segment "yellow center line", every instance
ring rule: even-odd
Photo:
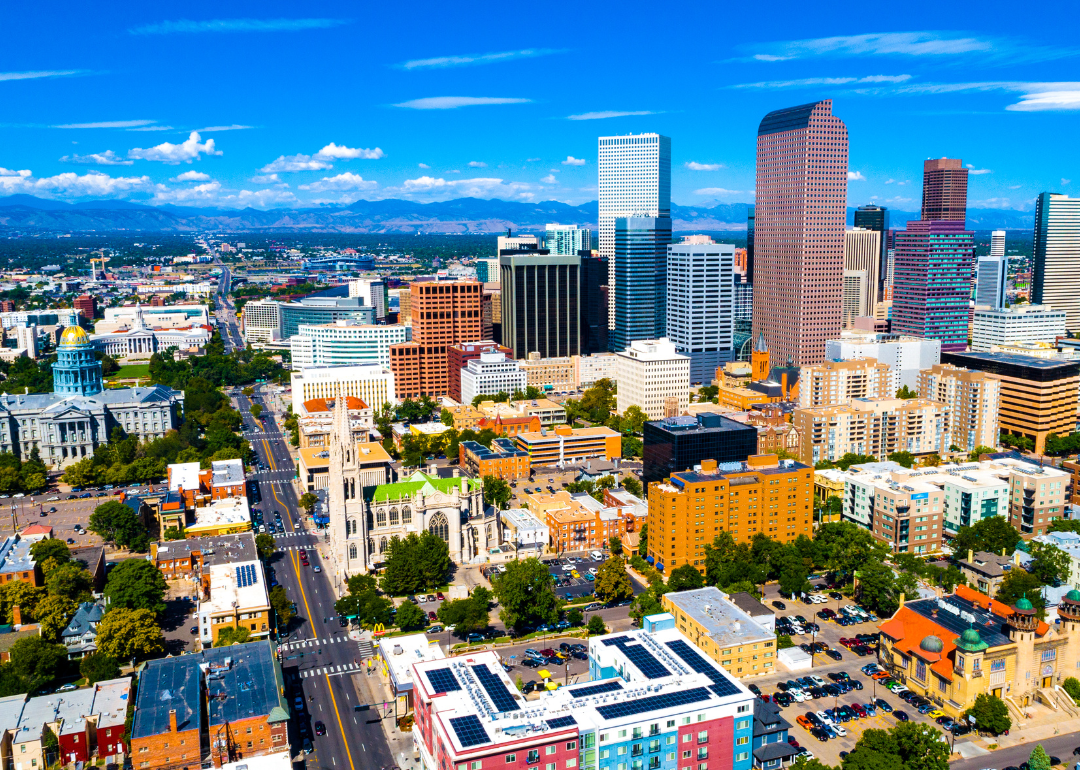
[[[331,696],[332,703],[339,726],[339,730],[346,749],[348,759],[351,770],[355,770],[354,765],[348,745],[346,736],[336,702],[332,689],[329,676],[326,676],[327,686]]]
[[[288,551],[289,559],[294,568],[297,578],[297,583],[300,588],[303,601],[311,629],[315,639],[318,639],[317,627],[314,622],[314,619],[307,601],[301,577],[299,558],[298,553],[294,551]],[[288,507],[283,503],[277,495],[272,482],[271,485],[271,490],[276,501],[284,510],[289,522],[291,528],[295,529]],[[267,458],[272,470],[276,470],[276,465],[274,462],[268,441],[263,438],[263,442]]]

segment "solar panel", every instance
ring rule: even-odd
[[[671,672],[663,665],[647,650],[639,644],[621,646],[622,650],[630,661],[637,667],[646,678],[653,679],[670,676]]]
[[[565,716],[552,719],[546,720],[546,724],[553,729],[557,729],[577,724],[575,718],[572,716]]]
[[[693,689],[640,698],[614,704],[598,706],[597,710],[604,719],[612,719],[654,711],[709,700],[709,691],[705,688],[693,688]]]
[[[620,645],[624,643],[629,639],[624,635],[620,636],[601,640],[601,643],[605,646]]]
[[[486,664],[478,664],[471,667],[497,710],[503,712],[519,710],[520,707],[501,680],[489,670]]]
[[[718,669],[696,652],[685,642],[680,639],[666,643],[668,647],[696,672],[705,674],[715,683],[708,688],[717,695],[723,697],[738,694],[740,691],[736,685]]]
[[[492,742],[485,729],[476,715],[467,715],[467,716],[451,718],[449,722],[458,738],[460,745],[464,748]]]
[[[461,690],[461,686],[457,679],[449,667],[427,670],[427,677],[434,691],[438,693],[444,693]]]
[[[618,680],[613,680],[600,684],[587,686],[569,690],[571,697],[584,697],[622,690],[622,686]]]

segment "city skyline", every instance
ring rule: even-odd
[[[159,204],[272,207],[346,203],[361,199],[400,198],[424,202],[465,197],[580,203],[597,199],[597,137],[655,132],[672,138],[672,200],[682,205],[754,202],[754,127],[771,110],[830,98],[851,129],[848,206],[877,203],[899,211],[919,211],[919,166],[926,158],[962,158],[970,173],[969,206],[1032,211],[1039,192],[1069,193],[1080,164],[1080,151],[1066,142],[1034,142],[1036,136],[1061,136],[1080,107],[1080,85],[1057,74],[1079,56],[1066,31],[1034,18],[981,14],[972,28],[945,30],[882,29],[874,23],[775,13],[767,27],[753,23],[753,9],[675,9],[666,20],[672,29],[703,29],[721,23],[741,33],[714,46],[684,46],[647,54],[631,79],[615,76],[628,62],[589,56],[588,49],[533,24],[526,43],[504,43],[506,29],[525,29],[533,20],[524,8],[470,16],[468,27],[442,10],[429,9],[418,22],[395,9],[373,9],[359,19],[355,7],[327,2],[306,16],[281,3],[224,10],[204,2],[186,6],[182,17],[124,2],[105,15],[82,8],[17,8],[5,19],[10,41],[0,66],[0,93],[10,107],[0,128],[0,196],[21,193],[62,200],[115,198]],[[649,33],[645,14],[628,13],[611,32],[629,37]],[[611,19],[601,9],[571,9],[582,29],[598,30]],[[915,4],[906,18],[942,18],[939,5]],[[586,80],[605,83],[599,92],[574,86]],[[408,35],[370,34],[399,25]]]

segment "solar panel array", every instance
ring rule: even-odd
[[[681,640],[667,641],[667,646],[681,658],[690,668],[696,672],[705,674],[712,680],[713,684],[709,689],[721,697],[738,694],[739,690],[733,683],[703,657],[696,652],[685,642]]]
[[[553,719],[546,720],[546,724],[553,729],[557,729],[578,724],[573,716],[564,716]]]
[[[258,582],[257,577],[256,568],[254,564],[247,564],[235,567],[237,587],[246,587],[254,585]]]
[[[639,698],[623,702],[598,706],[597,711],[604,719],[613,719],[710,700],[709,691],[705,688],[693,688],[693,689]]]
[[[461,690],[461,685],[448,666],[443,668],[431,669],[426,672],[429,682],[436,693],[444,693]]]
[[[620,647],[627,657],[641,672],[647,679],[655,679],[672,675],[670,671],[662,664],[645,648],[639,644],[623,645]]]
[[[569,690],[570,695],[576,698],[602,694],[617,691],[623,689],[618,679],[600,684],[587,686]]]
[[[498,712],[519,711],[520,707],[501,680],[489,670],[486,663],[470,666],[487,693]]]
[[[460,745],[464,748],[492,742],[489,736],[476,714],[452,718],[448,721],[458,738]]]
[[[606,639],[601,640],[601,642],[604,646],[621,645],[625,643],[628,639],[628,637],[624,635],[622,636],[614,637]]]

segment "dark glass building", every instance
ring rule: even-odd
[[[884,298],[884,289],[888,274],[888,241],[887,234],[889,230],[889,213],[887,208],[874,205],[859,206],[855,211],[853,223],[854,227],[878,231],[880,235],[881,254],[878,274],[879,278],[878,295],[879,300]]]
[[[502,326],[501,343],[511,349],[513,358],[524,359],[532,352],[538,352],[542,358],[571,356],[580,354],[581,338],[581,257],[577,255],[550,255],[547,250],[501,251],[500,256]]]
[[[581,355],[588,355],[608,351],[608,316],[607,305],[608,259],[603,257],[595,258],[591,256],[591,252],[580,251],[581,261]]]
[[[757,453],[758,432],[756,427],[742,424],[716,413],[706,413],[695,416],[681,416],[645,423],[643,427],[643,481],[645,485],[668,477],[673,473],[689,470],[704,460],[715,460],[719,463],[740,462]]]
[[[628,217],[615,219],[615,296],[614,327],[609,329],[609,342],[613,351],[620,352],[628,348],[633,341],[659,339],[666,335],[666,279],[667,247],[671,241],[671,217]]]

